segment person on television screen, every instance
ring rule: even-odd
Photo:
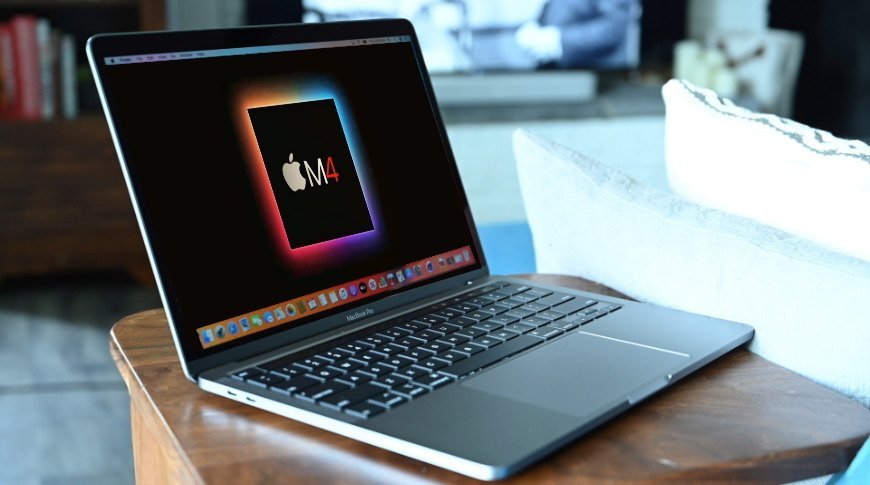
[[[629,30],[636,5],[634,0],[549,0],[544,5],[538,19],[526,23],[518,29],[515,36],[517,43],[543,66],[568,68],[577,67],[626,67],[628,57]]]

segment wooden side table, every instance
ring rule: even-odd
[[[507,481],[529,483],[604,481],[637,482],[683,481],[743,481],[780,483],[829,474],[846,468],[870,432],[870,411],[855,402],[740,348]],[[113,327],[110,348],[131,395],[131,421],[137,482],[141,483],[285,483],[308,482],[372,483],[473,482],[470,478],[198,390],[182,375],[163,310],[152,310],[126,317]],[[578,278],[528,274],[529,279],[601,293],[617,294],[611,290]]]

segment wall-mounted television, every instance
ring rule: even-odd
[[[418,34],[428,69],[435,73],[459,73],[521,71],[545,69],[621,69],[637,67],[639,61],[641,0],[302,0],[302,19],[306,22],[313,22],[395,17],[407,18],[413,23]]]

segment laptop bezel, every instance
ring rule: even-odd
[[[147,32],[96,35],[88,39],[86,50],[104,111],[159,291],[182,368],[187,378],[195,382],[203,371],[279,349],[343,327],[363,326],[365,322],[392,310],[451,290],[470,281],[488,276],[489,272],[453,153],[451,149],[416,34],[410,22],[402,19],[387,19],[315,24],[289,24],[193,31]],[[419,71],[447,157],[447,161],[459,194],[480,268],[469,271],[377,300],[354,306],[348,310],[224,350],[217,349],[213,354],[197,358],[188,358],[188,351],[178,333],[186,330],[178,328],[174,321],[177,305],[169,280],[163,276],[167,271],[155,256],[146,219],[138,202],[139,193],[144,191],[130,175],[108,99],[111,94],[102,81],[106,66],[97,60],[110,56],[227,48],[396,36],[410,36],[413,50],[420,66]],[[346,316],[362,308],[372,309],[372,317],[349,324]]]

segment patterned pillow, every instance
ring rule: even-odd
[[[830,134],[777,116],[754,113],[718,97],[711,91],[694,86],[685,81],[671,80],[662,88],[666,107],[665,138],[666,162],[669,182],[674,192],[693,202],[747,217],[808,239],[830,249],[870,261],[870,147],[861,141],[840,139]]]

